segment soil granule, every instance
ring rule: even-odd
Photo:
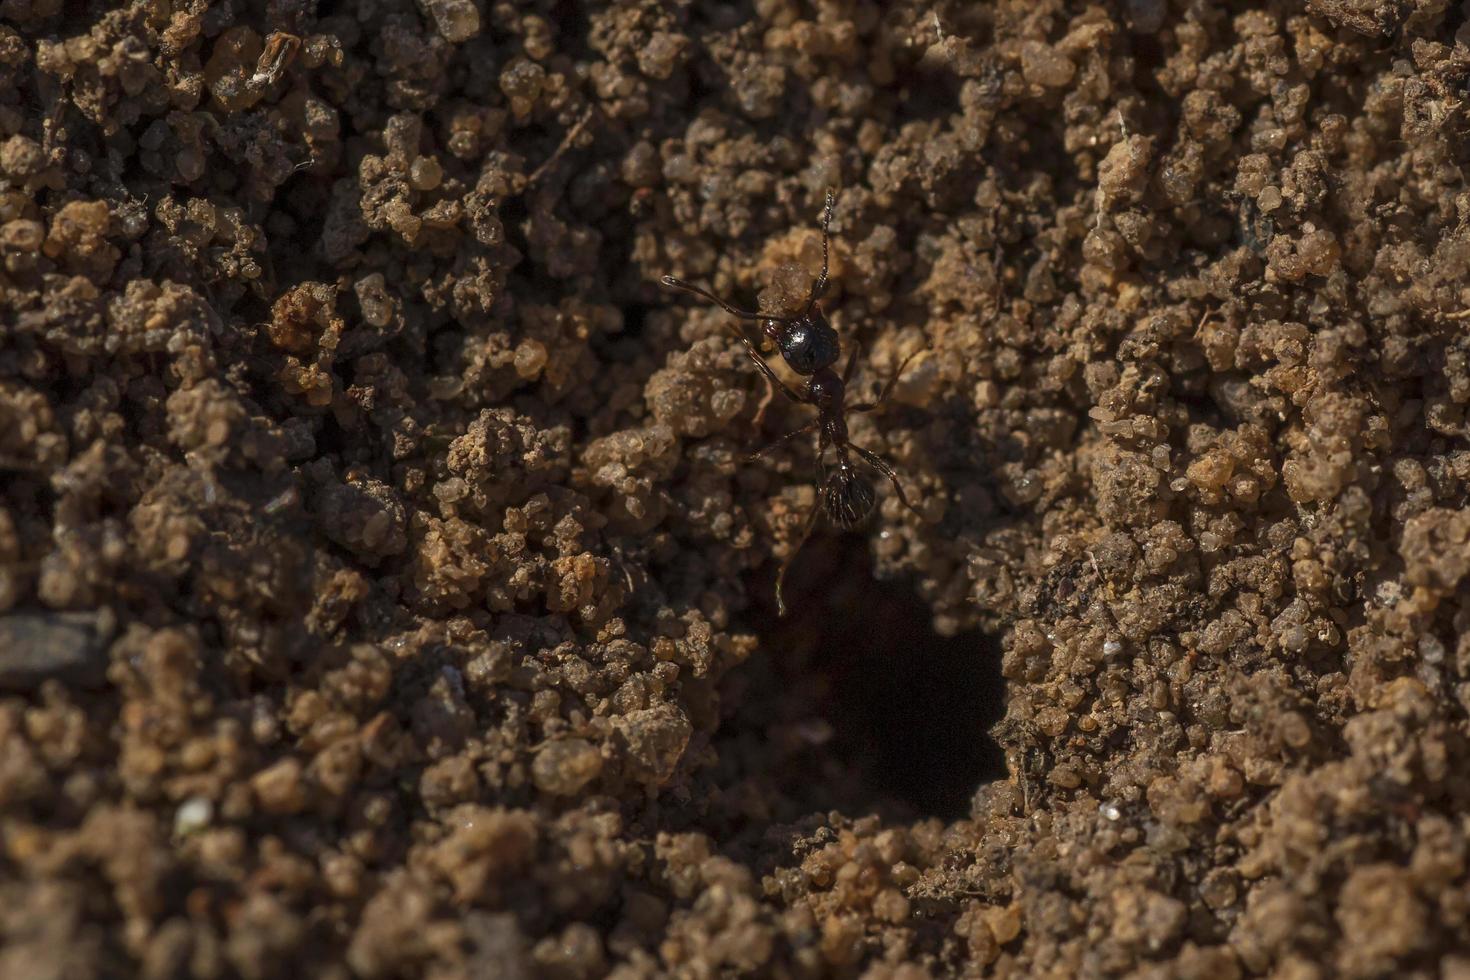
[[[1450,0],[745,2],[0,0],[0,978],[328,978],[949,977],[1470,977],[1470,743],[1470,19]],[[747,454],[811,415],[767,391],[719,309],[658,285],[667,273],[772,311],[803,295],[821,261],[820,210],[836,189],[828,307],[864,398],[917,352],[882,410],[851,418],[853,441],[892,460],[918,514],[878,479],[878,514],[856,535],[814,537],[794,564],[787,618],[774,612],[774,570],[798,545],[818,469],[805,440],[748,463]]]

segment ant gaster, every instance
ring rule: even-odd
[[[732,325],[730,329],[771,385],[793,401],[815,406],[818,417],[748,457],[752,461],[799,436],[818,430],[818,463],[821,473],[817,498],[807,516],[798,543],[779,568],[776,583],[777,610],[784,615],[783,582],[789,566],[812,532],[819,514],[824,512],[831,522],[846,530],[857,525],[872,513],[876,500],[872,481],[855,466],[854,455],[890,481],[902,505],[917,514],[890,464],[879,455],[850,442],[845,412],[869,412],[885,402],[912,354],[902,362],[874,401],[846,405],[846,391],[860,350],[855,346],[840,377],[832,368],[841,355],[840,341],[819,305],[828,285],[829,227],[835,200],[831,191],[827,192],[822,227],[823,266],[800,313],[787,316],[743,310],[705,290],[671,276],[662,276],[663,285],[687,291],[716,303],[733,316],[759,322],[764,335],[774,343],[790,369],[808,379],[798,392],[780,379],[747,336]],[[836,456],[836,469],[829,469],[825,457],[830,446]]]

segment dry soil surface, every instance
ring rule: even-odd
[[[0,975],[6,978],[773,977],[1470,977],[1466,759],[1470,692],[1470,22],[1450,0],[1001,2],[390,0],[0,0]],[[804,439],[751,463],[746,454],[812,414],[778,397],[756,432],[764,386],[719,309],[657,285],[669,273],[772,311],[802,295],[821,259],[818,217],[827,188],[837,189],[829,308],[866,394],[917,353],[883,409],[851,419],[854,441],[893,460],[917,514],[878,480],[879,512],[855,537],[817,536],[793,566],[790,616],[774,615],[773,572],[798,544],[818,468]]]

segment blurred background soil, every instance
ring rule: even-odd
[[[1470,20],[1449,0],[1003,2],[434,0],[410,2],[0,0],[0,975],[6,978],[769,977],[1468,977],[1466,709],[1470,704],[1470,185]],[[921,517],[880,487],[879,514],[857,534],[817,536],[794,565],[789,617],[774,615],[773,570],[796,546],[817,468],[800,441],[754,464],[744,455],[811,414],[778,400],[761,433],[751,424],[765,389],[717,310],[656,285],[670,273],[770,310],[803,292],[821,258],[817,219],[826,188],[836,188],[831,308],[864,394],[919,351],[884,410],[853,419],[854,440],[893,459]]]

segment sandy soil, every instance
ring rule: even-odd
[[[771,977],[1468,977],[1470,617],[1470,145],[1470,23],[1449,0],[1022,2],[426,0],[407,2],[0,0],[0,975],[6,978]],[[751,464],[745,454],[811,416],[779,398],[756,432],[763,386],[718,309],[657,285],[669,273],[773,310],[804,290],[821,259],[817,216],[834,187],[832,314],[865,394],[918,351],[887,407],[852,420],[853,439],[893,460],[920,513],[908,513],[880,481],[878,515],[857,533],[813,538],[792,571],[790,616],[774,614],[774,569],[797,545],[817,466],[803,441]]]

